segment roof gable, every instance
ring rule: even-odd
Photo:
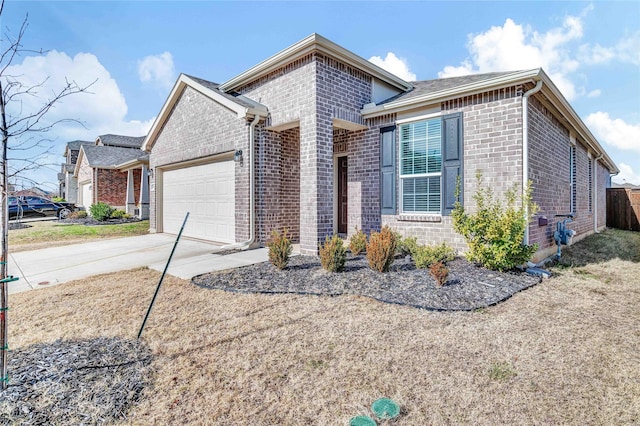
[[[205,80],[193,77],[182,73],[178,78],[167,100],[163,106],[160,113],[156,118],[151,128],[142,145],[141,150],[150,151],[161,130],[168,119],[175,105],[176,105],[187,86],[197,91],[212,100],[235,112],[239,118],[246,118],[258,116],[265,117],[268,112],[267,107],[244,96],[235,94],[222,92],[219,88],[218,84]]]
[[[370,75],[402,91],[412,90],[412,84],[394,75],[318,34],[314,33],[304,39],[266,59],[248,70],[220,85],[220,91],[228,92],[253,81],[311,52],[316,51],[329,55]]]
[[[140,149],[136,149],[120,147],[95,145],[83,145],[80,150],[77,163],[76,163],[74,175],[77,176],[83,162],[87,163],[89,167],[93,168],[108,169],[118,169],[120,165],[136,161],[147,162],[149,154]]]

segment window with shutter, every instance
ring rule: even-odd
[[[396,214],[396,185],[395,181],[396,169],[396,165],[395,154],[396,150],[395,127],[389,127],[381,129],[380,142],[380,171],[381,175],[380,179],[381,203],[381,214],[390,215]]]

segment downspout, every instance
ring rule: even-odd
[[[604,157],[601,155],[594,160],[594,165],[592,171],[594,173],[594,177],[593,181],[594,187],[592,190],[594,194],[593,205],[593,219],[594,233],[599,233],[598,228],[598,191],[597,178],[598,174],[597,170],[598,166],[598,161]]]
[[[250,175],[249,180],[250,202],[250,232],[249,239],[243,242],[227,245],[220,247],[220,250],[235,249],[248,249],[255,242],[255,166],[254,162],[255,140],[255,127],[258,123],[261,117],[260,115],[256,113],[253,120],[251,121],[249,129],[249,171]]]
[[[528,97],[536,93],[541,90],[543,82],[539,79],[535,87],[523,94],[522,101],[523,136],[523,161],[522,184],[523,196],[527,187],[528,181],[528,153],[529,149],[528,144]],[[528,217],[529,213],[528,208],[528,204],[525,207],[525,215],[527,222],[525,227],[524,240],[525,245],[529,245],[529,224]]]

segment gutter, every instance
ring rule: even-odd
[[[543,81],[539,80],[534,88],[524,93],[522,98],[523,140],[523,160],[522,183],[523,196],[528,183],[528,154],[529,150],[528,131],[528,98],[542,89]],[[524,242],[525,245],[529,245],[529,222],[528,217],[529,213],[528,204],[525,207],[525,215],[527,222],[525,227]]]
[[[594,178],[593,183],[594,187],[592,190],[594,194],[593,205],[593,221],[594,233],[599,233],[598,228],[598,189],[597,178],[598,174],[597,169],[598,165],[598,161],[603,158],[602,153],[599,157],[595,158],[594,162],[594,166],[591,173],[594,173]]]
[[[250,235],[248,240],[238,243],[223,246],[219,248],[220,250],[237,249],[250,249],[252,244],[255,242],[255,163],[254,159],[255,143],[255,127],[263,116],[256,114],[250,124],[249,133],[249,165],[250,177],[249,181],[250,201]]]

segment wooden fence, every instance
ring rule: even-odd
[[[606,193],[607,203],[607,227],[622,229],[627,230],[640,231],[640,189],[618,188],[608,188]]]

